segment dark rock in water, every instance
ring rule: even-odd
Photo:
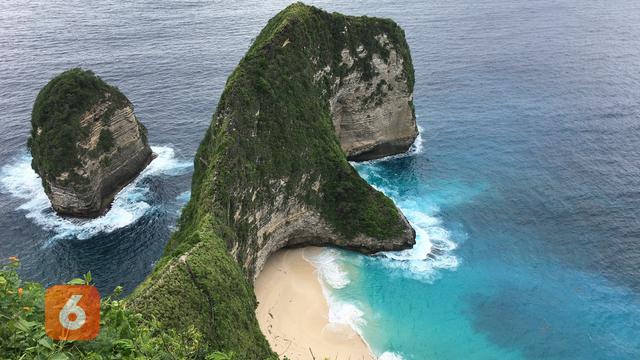
[[[45,191],[55,211],[62,215],[85,217],[99,216],[106,211],[117,192],[133,180],[152,160],[152,152],[147,141],[146,130],[134,115],[132,104],[117,88],[109,85],[91,72],[80,69],[73,69],[56,76],[40,91],[34,105],[32,115],[32,128],[29,145],[33,158],[32,167],[41,177]]]

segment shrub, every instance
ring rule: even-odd
[[[96,149],[98,152],[98,154],[105,152],[106,152],[112,149],[114,145],[114,138],[112,133],[109,129],[105,128],[103,128],[100,133]]]
[[[237,360],[237,356],[232,352],[220,352],[208,348],[200,333],[192,327],[182,333],[162,328],[158,321],[144,319],[141,315],[128,310],[124,301],[118,299],[122,289],[118,287],[112,295],[103,299],[101,303],[101,332],[95,340],[87,342],[53,341],[45,334],[44,323],[44,289],[39,283],[22,282],[16,271],[19,265],[18,259],[10,258],[8,263],[0,265],[0,359],[92,359],[191,359],[214,360]],[[90,272],[82,279],[74,279],[69,282],[76,284],[90,284],[91,278]]]

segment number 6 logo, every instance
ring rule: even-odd
[[[87,285],[55,285],[46,290],[45,297],[45,329],[48,336],[56,340],[90,340],[96,337],[99,332],[100,310],[100,296],[98,291],[95,287]]]
[[[84,324],[86,320],[86,316],[85,312],[82,308],[77,305],[83,295],[72,295],[66,303],[62,309],[59,314],[59,320],[63,328],[70,330],[77,330],[81,328]]]

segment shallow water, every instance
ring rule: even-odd
[[[640,3],[626,1],[474,0],[433,1],[357,2],[314,2],[329,10],[394,18],[406,31],[416,71],[415,105],[422,130],[422,146],[412,155],[356,166],[369,182],[395,199],[418,231],[418,246],[413,251],[370,258],[341,251],[326,253],[328,278],[338,288],[330,291],[334,321],[346,321],[359,329],[376,353],[408,359],[541,359],[640,359],[640,61]],[[260,29],[286,2],[145,1],[88,3],[8,0],[0,4],[0,256],[21,256],[24,276],[51,284],[91,270],[103,293],[122,283],[128,291],[144,278],[162,252],[180,208],[189,199],[190,161],[209,121],[225,81]],[[151,143],[167,150],[167,170],[143,176],[105,219],[76,224],[56,218],[42,205],[24,146],[29,129],[30,110],[39,88],[58,73],[72,66],[86,66],[117,86],[131,99],[141,120],[148,127]]]

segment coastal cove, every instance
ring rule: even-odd
[[[296,291],[309,297],[319,312],[306,312],[313,321],[306,338],[327,326],[339,328],[350,340],[356,354],[371,352],[380,359],[636,359],[640,357],[640,196],[639,135],[640,93],[640,6],[628,2],[524,1],[483,0],[472,4],[463,1],[346,2],[314,1],[310,3],[329,11],[394,19],[405,31],[415,70],[414,103],[420,135],[407,154],[351,164],[367,183],[390,197],[416,231],[416,245],[411,249],[365,255],[335,248],[286,250],[271,257],[263,272],[274,285],[254,284],[260,305],[279,303],[267,297]],[[0,191],[0,257],[18,256],[23,262],[19,271],[24,278],[52,285],[91,271],[101,294],[109,294],[119,284],[130,294],[157,266],[185,205],[192,197],[193,160],[230,74],[272,16],[289,4],[284,1],[216,3],[201,1],[157,3],[108,1],[93,5],[39,1],[26,3],[10,0],[0,4],[3,60],[0,67]],[[32,105],[38,90],[60,71],[77,66],[92,69],[110,84],[116,84],[135,106],[136,114],[148,129],[151,150],[158,155],[134,182],[117,195],[111,209],[103,218],[78,220],[59,217],[51,210],[25,147]],[[264,325],[287,326],[258,307],[261,329],[272,342]],[[243,268],[255,259],[238,255]],[[292,306],[288,315],[294,317],[303,306]],[[278,271],[289,271],[279,283]]]

